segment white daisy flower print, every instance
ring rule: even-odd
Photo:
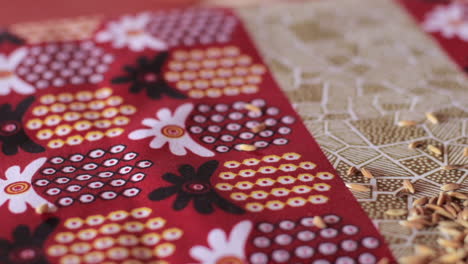
[[[12,90],[20,94],[29,94],[34,93],[35,90],[33,86],[26,82],[16,75],[15,71],[20,62],[24,59],[28,52],[26,48],[20,48],[13,51],[9,56],[0,53],[0,95],[8,95]]]
[[[238,263],[240,264],[247,263],[244,250],[247,239],[252,229],[252,223],[246,220],[240,222],[233,227],[228,237],[222,229],[214,229],[209,232],[207,239],[210,248],[203,246],[195,246],[190,249],[190,253],[191,257],[197,260],[201,264],[211,264]]]
[[[168,47],[166,43],[159,39],[153,36],[145,30],[145,28],[149,22],[150,16],[147,12],[133,16],[128,15],[123,17],[118,21],[113,21],[108,23],[106,29],[97,33],[96,37],[96,41],[101,42],[112,42],[113,47],[118,48],[128,47],[131,51],[141,51],[147,48],[155,50],[167,50]]]
[[[449,38],[458,37],[464,41],[468,41],[468,20],[465,15],[465,9],[464,5],[455,3],[447,6],[442,6],[436,7],[433,11],[429,13],[424,22],[423,27],[426,31],[431,32],[440,32],[444,37]]]
[[[214,153],[195,142],[190,136],[185,127],[185,122],[188,116],[193,109],[193,105],[191,103],[187,103],[180,106],[175,110],[173,115],[168,108],[164,108],[158,111],[156,114],[157,119],[151,118],[147,118],[142,121],[142,124],[150,128],[136,130],[129,134],[129,138],[133,140],[138,140],[150,137],[154,137],[149,146],[154,149],[161,149],[167,142],[170,150],[174,155],[183,156],[187,154],[187,149],[200,156],[205,157],[209,157],[214,156]]]
[[[44,204],[48,204],[49,206],[53,206],[52,204],[40,196],[35,192],[31,183],[31,179],[40,167],[46,162],[46,157],[35,160],[28,164],[22,172],[19,166],[12,166],[6,170],[5,175],[6,180],[0,179],[0,190],[2,191],[0,194],[0,206],[3,206],[7,201],[10,212],[17,214],[26,212],[28,203],[31,207],[36,208]]]

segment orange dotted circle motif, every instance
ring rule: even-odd
[[[171,138],[178,138],[182,137],[185,133],[185,129],[179,126],[175,125],[168,125],[164,127],[163,127],[161,131],[164,136]]]
[[[20,194],[25,192],[29,190],[31,186],[28,182],[20,181],[22,182],[15,182],[6,186],[5,189],[4,189],[7,194],[14,195]]]

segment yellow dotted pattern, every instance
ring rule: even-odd
[[[90,16],[86,17],[81,17],[69,19],[60,19],[41,22],[31,22],[14,24],[10,28],[11,32],[19,36],[24,39],[29,43],[35,44],[35,43],[79,40],[91,38],[93,33],[99,25],[102,19],[97,16]]]
[[[273,163],[280,162],[278,161],[285,160],[291,161],[293,160],[297,160],[301,158],[301,155],[297,153],[291,152],[287,153],[285,153],[280,156],[276,155],[269,155],[265,156],[260,159],[252,158],[245,159],[241,162],[235,161],[228,161],[224,163],[224,167],[232,169],[233,168],[237,168],[242,165],[250,166],[254,166],[259,164],[260,162]]]
[[[315,177],[313,174],[307,173],[301,173],[296,176],[286,175],[280,176],[275,178],[275,179],[268,177],[255,178],[254,181],[244,180],[238,181],[235,183],[222,182],[215,185],[216,188],[223,191],[229,191],[235,189],[243,190],[247,190],[251,189],[255,186],[260,187],[266,187],[274,185],[274,184],[289,185],[299,182],[307,183],[313,181]],[[335,176],[330,173],[320,173],[320,177],[324,179],[331,179]],[[223,178],[225,180],[229,180],[226,175],[237,175],[230,172],[224,172],[220,174],[220,178]]]
[[[106,137],[111,138],[119,136],[124,132],[123,127],[130,123],[130,118],[137,110],[135,106],[123,104],[123,98],[119,96],[113,96],[112,88],[104,87],[93,92],[89,91],[81,91],[75,94],[69,93],[61,93],[57,95],[48,94],[39,98],[40,105],[33,108],[32,113],[34,117],[26,122],[26,127],[31,130],[35,131],[36,138],[40,140],[47,140],[47,146],[50,148],[59,148],[67,145],[69,146],[78,145],[85,141],[97,141]]]
[[[239,199],[240,200],[244,200],[249,197],[256,199],[264,199],[271,195],[278,197],[288,196],[290,193],[303,194],[308,193],[314,190],[321,192],[328,191],[331,189],[331,186],[325,183],[315,183],[312,187],[307,185],[295,185],[290,189],[282,187],[278,188],[274,188],[267,192],[262,190],[256,191],[252,191],[249,196],[247,194],[245,199]],[[253,183],[246,181],[236,182],[235,186],[225,183],[218,183],[216,186],[217,189],[223,191],[230,191],[235,188],[239,190],[250,190],[254,185]],[[246,195],[243,193],[232,193],[231,198],[238,200],[235,196],[238,194]],[[275,181],[269,178],[262,179],[263,180],[271,180],[272,186]]]
[[[177,89],[187,92],[190,97],[195,98],[201,98],[206,97],[217,98],[223,95],[232,96],[243,94],[250,94],[257,93],[259,89],[258,86],[263,80],[262,76],[266,71],[265,65],[257,64],[253,64],[253,59],[249,56],[241,53],[238,47],[232,46],[221,48],[213,47],[208,49],[178,50],[174,52],[171,60],[168,65],[168,70],[165,74],[165,78],[168,82],[172,82]]]
[[[323,204],[328,202],[329,198],[322,194],[310,194],[320,192],[324,193],[331,190],[332,186],[322,181],[329,181],[335,178],[335,175],[329,172],[318,172],[314,174],[307,172],[316,168],[316,164],[309,161],[300,161],[302,155],[292,152],[279,155],[269,155],[258,158],[250,158],[239,161],[227,161],[223,165],[227,170],[218,174],[218,178],[220,182],[215,183],[215,188],[221,192],[229,193],[229,198],[238,203],[242,203],[245,209],[252,212],[260,212],[266,208],[272,210],[281,210],[287,206],[294,207],[299,207],[309,204]]]
[[[241,201],[245,200],[250,197],[257,200],[262,200],[267,198],[271,195],[276,197],[280,197],[287,196],[290,194],[302,194],[309,193],[314,190],[321,192],[327,191],[331,189],[331,186],[325,183],[316,183],[312,187],[305,185],[296,185],[290,189],[281,187],[282,188],[273,188],[268,192],[261,190],[253,191],[249,194],[241,192],[237,192],[231,193],[230,197],[235,200]]]
[[[327,203],[329,199],[327,196],[321,195],[312,195],[306,198],[300,197],[294,197],[288,198],[285,202],[278,200],[270,200],[265,203],[257,202],[250,202],[245,205],[245,209],[251,212],[260,212],[264,210],[264,209],[268,209],[274,211],[283,209],[287,206],[294,207],[300,207],[305,205],[309,203],[317,205]]]
[[[105,216],[103,215],[92,215],[85,218],[76,217],[67,219],[64,223],[65,230],[57,233],[54,238],[55,243],[46,249],[48,255],[59,259],[59,263],[115,263],[157,263],[161,264],[169,262],[160,260],[156,261],[155,259],[165,258],[174,254],[176,247],[173,242],[178,240],[184,235],[181,229],[173,227],[166,227],[166,220],[157,216],[152,216],[152,209],[143,207],[134,209],[130,211],[120,210],[114,211]]]
[[[278,166],[263,166],[256,169],[246,169],[240,170],[236,173],[229,171],[221,172],[218,177],[225,180],[231,180],[237,177],[246,178],[250,178],[254,177],[259,174],[273,174],[279,171],[288,173],[296,171],[300,169],[305,170],[313,170],[317,165],[313,163],[308,161],[304,161],[297,164],[289,163],[285,163]],[[298,179],[302,181],[308,181],[307,177],[300,176],[304,174],[299,174]],[[289,179],[295,180],[296,178],[289,176],[280,176],[285,177],[286,181]],[[308,175],[307,173],[303,175]],[[287,182],[283,184],[288,184]]]

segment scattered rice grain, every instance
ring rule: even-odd
[[[442,150],[439,148],[435,146],[430,144],[430,145],[427,146],[427,149],[431,152],[439,156],[442,155]]]
[[[450,184],[446,184],[441,187],[441,190],[446,192],[451,191],[453,191],[461,187],[459,186],[461,185],[454,183],[448,183]]]
[[[402,216],[407,214],[409,212],[405,209],[389,209],[384,213],[390,216]]]
[[[359,184],[351,183],[347,183],[346,186],[350,189],[355,191],[364,192],[370,191],[371,190],[367,187],[363,185]]]
[[[435,114],[431,112],[428,112],[425,114],[427,119],[428,120],[433,124],[438,124],[439,122],[439,120]]]
[[[356,174],[358,171],[356,167],[352,166],[348,168],[346,175],[348,176],[352,176],[356,175]]]
[[[361,174],[362,173],[364,177],[371,179],[374,178],[373,174],[367,169],[366,168],[362,168],[361,170]]]
[[[404,188],[410,192],[412,194],[416,193],[415,192],[415,190],[413,184],[408,180],[404,180],[403,183]]]
[[[241,144],[240,146],[239,144],[239,149],[243,151],[255,151],[257,148],[253,145],[245,144]]]
[[[319,216],[315,216],[313,219],[313,224],[317,227],[321,229],[323,229],[327,227],[327,226],[323,219]]]
[[[398,126],[403,127],[409,127],[414,126],[418,124],[416,121],[410,120],[402,120],[398,122]]]
[[[248,110],[253,112],[260,113],[261,111],[262,110],[258,107],[254,105],[250,104],[245,104],[244,108]]]

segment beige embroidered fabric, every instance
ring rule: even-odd
[[[468,163],[468,158],[462,156],[463,148],[468,146],[468,81],[431,38],[419,29],[409,16],[396,3],[389,0],[343,0],[338,1],[316,1],[239,9],[241,15],[279,83],[291,100],[331,162],[347,182],[364,184],[371,188],[371,192],[354,194],[385,237],[396,257],[410,254],[414,243],[422,242],[436,247],[437,233],[433,230],[416,231],[399,226],[398,221],[405,218],[385,215],[386,209],[410,207],[413,200],[420,197],[437,195],[442,185],[451,182],[464,184],[461,192],[468,192],[467,170],[443,171],[441,165]],[[423,148],[409,151],[408,144],[416,140],[421,140],[443,149],[443,155],[439,157]],[[346,177],[345,172],[349,166],[365,167],[371,170],[376,178],[370,180],[360,176]],[[411,179],[416,189],[416,195],[400,198],[396,197],[396,193],[401,190],[403,179]],[[435,112],[442,121],[438,126],[424,121],[427,111]],[[424,122],[415,128],[397,127],[398,120],[414,120]]]

